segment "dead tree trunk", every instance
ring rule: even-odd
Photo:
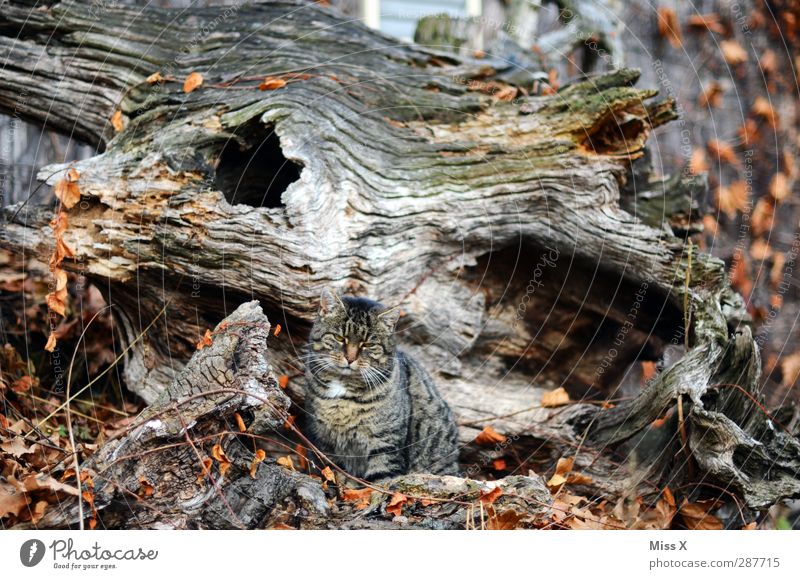
[[[405,46],[314,4],[288,0],[251,6],[173,11],[55,3],[33,11],[25,1],[7,3],[0,18],[0,106],[97,144],[104,153],[76,164],[81,200],[67,212],[69,223],[62,237],[74,254],[64,264],[90,277],[104,291],[130,344],[123,369],[127,387],[152,403],[172,384],[202,335],[241,303],[256,298],[283,332],[270,340],[269,361],[278,373],[290,376],[289,395],[302,406],[301,363],[297,361],[322,287],[328,285],[402,306],[401,342],[433,372],[462,425],[464,471],[471,475],[495,455],[469,444],[487,424],[511,437],[519,454],[577,455],[575,468],[593,476],[589,488],[606,496],[621,496],[643,479],[651,491],[671,485],[715,483],[743,497],[745,506],[758,510],[800,492],[800,444],[795,436],[764,413],[754,394],[761,365],[741,298],[730,290],[722,263],[695,250],[687,237],[698,227],[690,196],[704,184],[698,177],[655,179],[647,167],[645,142],[651,129],[676,117],[674,102],[656,100],[656,91],[634,88],[638,73],[626,69],[568,86],[548,96],[535,96],[538,72],[515,71],[512,85],[498,61],[465,58],[417,46]],[[574,399],[611,397],[634,362],[658,359],[669,344],[684,346],[686,351],[633,396],[614,405],[576,404],[556,410],[539,405],[543,392],[563,385]],[[54,251],[50,208],[10,207],[2,239],[4,246],[46,259]],[[52,166],[39,175],[54,185],[70,168]],[[202,85],[188,92],[184,83],[192,72],[202,75]],[[427,486],[469,483],[428,479]],[[636,467],[617,466],[633,455]]]

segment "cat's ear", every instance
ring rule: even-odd
[[[388,329],[393,330],[397,323],[400,316],[401,311],[399,306],[395,306],[397,307],[388,308],[378,313],[377,317],[385,324]]]
[[[337,306],[342,305],[341,299],[338,296],[331,288],[326,287],[323,290],[320,298],[319,315],[324,317],[330,314]]]

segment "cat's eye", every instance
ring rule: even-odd
[[[342,343],[346,340],[345,339],[343,336],[339,335],[333,335],[334,340],[335,340],[340,343]]]

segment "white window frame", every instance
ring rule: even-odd
[[[367,26],[374,29],[380,29],[381,21],[381,0],[360,0],[360,16]],[[467,17],[478,17],[482,16],[482,0],[463,0]]]

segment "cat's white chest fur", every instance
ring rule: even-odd
[[[327,385],[325,392],[325,397],[331,399],[340,397],[346,393],[346,388],[342,382],[338,380],[331,380]]]

